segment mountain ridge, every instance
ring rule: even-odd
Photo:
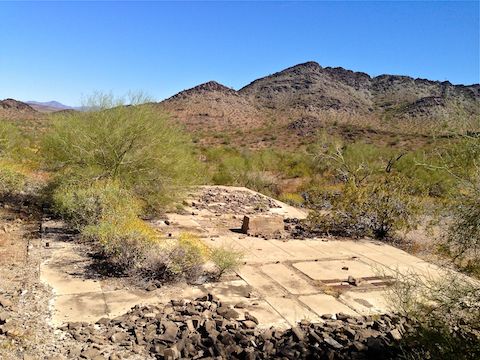
[[[43,102],[35,101],[26,101],[25,103],[29,105],[36,110],[40,112],[52,112],[64,110],[70,110],[74,109],[73,107],[66,105],[54,100],[50,100],[52,101]]]
[[[191,128],[208,127],[212,130],[228,129],[231,125],[240,129],[265,126],[274,119],[277,124],[287,125],[291,122],[308,117],[308,123],[321,122],[323,117],[332,115],[376,117],[378,121],[385,119],[400,121],[407,119],[421,119],[432,122],[448,121],[461,115],[469,119],[480,116],[480,84],[454,85],[448,81],[437,81],[406,76],[385,74],[372,77],[366,73],[345,69],[341,67],[323,67],[316,62],[311,61],[295,65],[269,75],[254,80],[238,90],[232,89],[213,80],[182,91],[157,104]]]

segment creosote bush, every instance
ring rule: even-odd
[[[142,209],[141,204],[130,192],[122,187],[119,181],[107,180],[98,180],[87,186],[82,183],[72,183],[57,187],[53,194],[54,210],[60,215],[72,226],[79,231],[84,240],[90,241],[96,246],[107,260],[119,271],[134,275],[140,275],[144,277],[163,280],[177,279],[182,277],[188,279],[196,279],[204,273],[203,265],[210,260],[217,266],[218,276],[229,270],[235,270],[241,259],[241,254],[223,248],[212,250],[195,235],[187,233],[181,234],[177,240],[163,238],[161,233],[138,217]]]
[[[134,271],[142,262],[151,246],[159,242],[159,234],[149,225],[137,217],[141,210],[141,204],[130,192],[122,187],[119,181],[107,180],[99,180],[87,185],[80,183],[64,184],[56,189],[53,194],[53,200],[54,210],[60,215],[72,226],[79,231],[84,239],[92,241],[98,246],[103,254],[108,257],[110,262],[123,271]]]
[[[113,264],[118,268],[126,272],[135,273],[142,268],[144,260],[160,241],[160,235],[149,225],[143,221],[135,217],[116,219],[108,218],[95,225],[89,225],[84,228],[82,232],[83,237],[95,241],[100,245],[102,252],[109,260]]]

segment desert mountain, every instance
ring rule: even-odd
[[[56,101],[41,102],[33,101],[27,101],[26,103],[36,110],[40,112],[51,112],[63,110],[69,110],[73,108]]]
[[[372,77],[365,73],[348,70],[338,67],[323,67],[315,62],[306,62],[256,80],[237,91],[212,81],[181,92],[159,104],[190,127],[207,126],[218,128],[222,126],[226,129],[232,126],[240,128],[265,125],[273,121],[280,123],[308,118],[310,122],[320,119],[326,115],[339,114],[346,116],[356,115],[371,118],[400,120],[405,119],[444,120],[461,115],[468,119],[480,117],[480,85],[454,85],[447,81],[441,82],[396,75],[383,75]]]

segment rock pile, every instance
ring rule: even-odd
[[[324,323],[314,324],[304,321],[297,326],[288,330],[270,329],[257,329],[258,320],[247,312],[240,314],[240,309],[228,307],[222,304],[211,294],[191,302],[181,301],[172,301],[168,305],[135,307],[129,313],[113,319],[101,318],[96,324],[78,323],[70,323],[63,328],[75,339],[82,343],[82,347],[67,353],[68,358],[99,359],[119,359],[125,356],[136,355],[146,359],[178,359],[182,358],[195,359],[207,358],[214,359],[264,359],[273,358],[296,359],[336,359],[393,358],[396,350],[395,345],[409,328],[408,322],[404,318],[388,315],[374,317],[370,316],[356,318],[341,314],[326,316]]]
[[[305,225],[305,222],[299,219],[295,218],[288,218],[284,220],[285,225],[284,229],[292,238],[297,239],[307,239],[322,236],[323,234],[316,232]]]
[[[199,210],[206,209],[216,214],[223,214],[227,213],[232,214],[238,214],[247,215],[267,212],[270,208],[279,208],[280,206],[273,200],[260,194],[256,194],[241,190],[230,191],[218,188],[207,189],[202,192],[199,197],[198,200],[191,203],[192,207]]]

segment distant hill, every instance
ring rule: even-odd
[[[33,119],[39,116],[39,112],[32,107],[28,104],[11,98],[8,98],[0,101],[0,119],[14,120],[23,119]]]
[[[365,73],[348,70],[338,67],[323,67],[315,62],[306,62],[256,80],[237,91],[212,81],[181,92],[159,103],[161,107],[186,124],[188,128],[226,130],[270,126],[274,123],[278,126],[284,125],[291,129],[308,123],[309,128],[314,128],[327,118],[344,117],[342,118],[374,119],[378,122],[393,121],[398,124],[405,120],[412,120],[426,124],[480,119],[480,85],[454,85],[447,81],[442,82],[397,75],[383,75],[372,77]]]
[[[68,106],[56,101],[41,102],[33,101],[27,101],[26,103],[30,105],[31,107],[40,112],[53,112],[63,110],[70,110],[74,108],[69,106]]]

